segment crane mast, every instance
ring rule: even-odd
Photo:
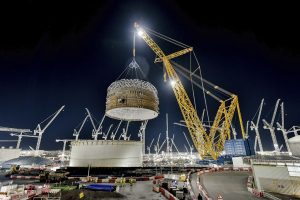
[[[279,104],[280,100],[279,98],[276,103],[272,118],[270,123],[268,123],[264,118],[263,121],[264,125],[264,129],[269,129],[275,150],[275,152],[279,152],[280,151],[277,140],[275,133],[275,128],[273,126],[275,118]]]
[[[263,152],[263,148],[261,139],[259,131],[259,124],[261,116],[262,110],[264,103],[264,99],[262,99],[261,102],[259,109],[259,111],[256,123],[255,125],[253,121],[251,121],[251,127],[250,125],[251,130],[255,129],[254,130],[256,134],[256,139],[259,147],[259,151],[262,152]]]
[[[198,151],[201,156],[208,154],[206,153],[210,153],[209,146],[205,140],[210,141],[210,139],[206,136],[204,128],[191,101],[180,80],[177,74],[171,64],[169,60],[161,49],[152,39],[149,35],[138,26],[138,24],[135,24],[135,28],[137,29],[139,34],[155,53],[162,60],[166,70],[169,79],[175,83],[172,88],[175,95],[181,111],[190,133],[194,144]]]
[[[161,49],[148,34],[147,32],[136,23],[135,22],[135,27],[139,36],[144,40],[156,55],[158,57],[155,61],[163,61],[164,68],[171,83],[173,91],[177,100],[180,109],[187,127],[191,136],[193,142],[201,158],[209,154],[213,159],[217,159],[224,147],[225,140],[230,137],[230,125],[235,111],[236,109],[241,120],[241,115],[237,95],[232,95],[230,99],[231,103],[226,111],[226,101],[220,101],[220,105],[218,109],[217,113],[212,126],[208,134],[207,133],[198,115],[196,110],[193,105],[178,75],[172,65],[170,59],[177,57],[192,51],[194,49],[190,47],[177,52],[167,55]],[[222,130],[220,136],[217,141],[215,135],[220,125]],[[244,134],[243,126],[241,123],[241,129]]]

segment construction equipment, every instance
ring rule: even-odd
[[[110,137],[113,141],[114,140],[117,133],[123,121],[121,120],[116,128],[112,133]]]
[[[129,138],[127,135],[130,122],[131,121],[127,121],[127,123],[126,128],[123,128],[123,130],[122,135],[121,133],[118,139],[119,140],[120,140],[122,136],[124,140],[128,140]]]
[[[143,144],[142,151],[144,155],[146,153],[145,149],[146,151],[145,144],[145,132],[148,121],[149,120],[144,120],[146,121],[142,122],[139,130],[138,137],[140,137],[141,142],[142,141]]]
[[[111,124],[108,129],[106,133],[103,133],[102,139],[103,138],[105,140],[107,140],[108,134],[109,136],[110,131],[113,126],[113,124]]]
[[[69,139],[56,139],[56,142],[63,142],[63,149],[61,157],[61,162],[64,163],[65,157],[65,151],[67,142],[70,142],[75,140]]]
[[[193,151],[194,147],[190,144],[188,139],[184,131],[183,133],[185,138],[188,144],[190,152],[190,155],[194,154],[193,153]]]
[[[259,151],[262,152],[263,152],[263,148],[261,139],[259,131],[259,124],[261,116],[262,110],[264,103],[264,99],[262,99],[261,102],[259,109],[258,115],[257,119],[256,124],[252,121],[251,120],[250,124],[251,122],[250,129],[255,131],[256,135],[256,139],[259,146]],[[254,150],[256,151],[256,146]]]
[[[86,116],[80,126],[79,130],[78,131],[75,129],[74,128],[73,136],[75,136],[75,140],[77,141],[79,137],[79,135],[84,125],[89,117],[89,115],[86,115]]]
[[[175,95],[184,119],[194,144],[201,158],[209,154],[213,159],[217,159],[223,150],[225,141],[226,139],[230,138],[230,125],[236,110],[237,110],[243,137],[245,136],[239,104],[237,96],[213,84],[215,89],[231,96],[229,99],[223,100],[216,98],[220,103],[215,119],[209,133],[206,133],[205,129],[193,105],[174,68],[171,63],[171,59],[172,59],[193,51],[193,48],[168,37],[151,30],[143,28],[136,23],[135,22],[135,27],[139,36],[143,39],[154,52],[158,58],[154,62],[163,62],[164,68],[172,86],[173,91]],[[172,43],[184,48],[184,49],[171,54],[167,55],[162,50],[149,35],[148,33],[152,34]],[[213,97],[210,92],[206,90],[202,87],[203,91]],[[222,131],[217,135],[217,129],[221,127]],[[197,69],[200,71],[200,67],[197,59],[198,67]],[[200,76],[201,82],[203,86],[203,78]],[[188,73],[192,76],[191,72]],[[228,107],[228,102],[230,103]]]
[[[0,132],[10,132],[11,134],[11,136],[17,136],[18,138],[16,148],[19,149],[20,147],[21,142],[23,135],[23,133],[31,133],[31,130],[29,129],[22,129],[12,128],[4,127],[0,127]]]
[[[40,182],[59,182],[64,181],[68,179],[69,172],[62,170],[56,170],[55,172],[53,171],[44,171],[41,173],[39,175]]]
[[[288,153],[291,154],[291,150],[289,146],[287,134],[287,130],[285,129],[284,122],[284,104],[282,101],[281,106],[281,124],[277,122],[276,125],[277,123],[277,130],[278,130],[282,131],[286,146]]]
[[[36,157],[39,153],[39,150],[41,142],[42,136],[45,131],[50,125],[59,114],[64,108],[66,106],[62,106],[60,109],[50,116],[43,121],[43,122],[39,123],[34,131],[34,135],[37,135],[38,137],[36,148],[36,153],[35,151]],[[41,128],[41,124],[47,120],[50,118],[51,117],[52,117],[48,123],[43,127],[45,128]]]
[[[152,144],[153,146],[154,139],[155,138],[153,138],[150,144],[147,148],[148,152],[148,157],[150,155]]]
[[[279,104],[280,100],[279,98],[276,103],[272,118],[270,123],[269,123],[264,119],[262,120],[264,124],[263,128],[265,129],[269,129],[269,130],[271,134],[272,141],[274,146],[275,152],[279,152],[280,151],[279,148],[277,140],[275,133],[275,128],[273,126],[275,119],[275,118]]]

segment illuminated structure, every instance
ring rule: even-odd
[[[138,141],[121,141],[114,140],[116,141],[108,140],[79,140],[77,141],[72,141],[71,144],[72,146],[70,158],[70,167],[86,167],[90,166],[95,167],[142,167],[142,142]]]
[[[106,111],[106,115],[114,119],[130,121],[142,121],[152,119],[157,117],[159,108],[158,107],[159,102],[156,88],[150,83],[142,80],[136,79],[122,79],[112,83],[108,88],[107,92]]]

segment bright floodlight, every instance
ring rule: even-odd
[[[139,36],[142,36],[144,33],[145,32],[141,29],[139,29],[137,33],[138,33]]]
[[[175,80],[171,80],[170,83],[173,88],[176,84],[176,81]]]

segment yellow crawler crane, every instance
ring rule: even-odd
[[[193,105],[176,72],[172,65],[170,60],[177,57],[193,51],[193,47],[186,48],[180,51],[167,55],[161,49],[154,41],[145,30],[136,23],[135,22],[135,27],[139,36],[142,38],[155,53],[157,57],[154,62],[163,62],[165,69],[169,79],[172,84],[172,88],[175,95],[181,111],[185,122],[190,134],[193,142],[201,158],[205,157],[210,155],[213,159],[217,159],[220,154],[223,150],[225,141],[230,138],[230,126],[236,109],[237,110],[241,128],[243,138],[245,137],[242,119],[239,106],[238,99],[237,95],[231,94],[230,98],[226,100],[219,100],[220,104],[216,115],[213,123],[208,133],[204,127],[203,124],[198,116],[197,112]],[[226,106],[227,102],[230,102],[229,106]],[[209,93],[207,90],[206,92],[208,95]],[[174,41],[176,40],[170,39]]]

